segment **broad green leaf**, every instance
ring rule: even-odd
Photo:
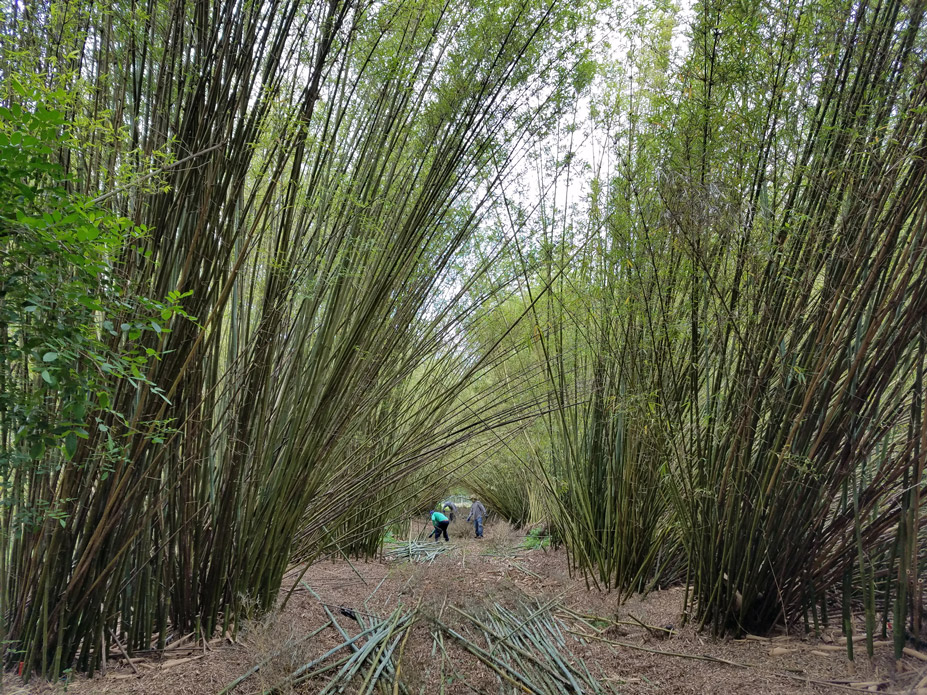
[[[83,226],[77,230],[75,236],[80,241],[90,241],[100,237],[100,231],[98,228],[90,226]]]
[[[68,458],[69,459],[73,458],[77,448],[78,440],[76,433],[72,431],[65,436],[65,451]]]

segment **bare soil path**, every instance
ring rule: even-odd
[[[326,606],[344,630],[357,634],[365,624],[391,616],[398,607],[412,608],[421,619],[410,624],[403,639],[394,639],[388,670],[398,663],[404,692],[427,695],[452,695],[538,692],[517,683],[505,666],[494,670],[486,665],[495,661],[488,644],[481,659],[455,640],[439,638],[434,627],[438,623],[467,635],[477,634],[460,611],[472,616],[489,615],[496,610],[547,611],[563,634],[563,665],[588,674],[608,693],[798,693],[903,692],[927,695],[927,663],[908,655],[898,674],[888,642],[879,642],[871,661],[859,644],[855,665],[848,663],[839,632],[826,630],[820,637],[779,635],[761,639],[723,640],[697,633],[692,626],[680,627],[683,587],[666,588],[619,605],[616,596],[588,589],[582,577],[570,577],[564,551],[519,549],[522,539],[504,525],[489,526],[484,540],[472,539],[472,528],[459,521],[451,527],[452,543],[429,563],[407,562],[323,560],[312,565],[299,583],[295,570],[284,585],[295,588],[285,608],[243,627],[234,642],[222,636],[163,655],[145,654],[131,670],[124,659],[110,663],[106,674],[90,679],[78,678],[66,686],[67,693],[119,695],[215,695],[260,664],[259,668],[231,691],[237,695],[255,695],[279,686],[278,693],[320,694],[336,668],[291,687],[285,680],[299,668],[346,642],[331,623]],[[65,693],[65,684],[22,685],[6,676],[2,693]],[[341,692],[361,693],[364,670]],[[378,692],[393,692],[386,684]]]

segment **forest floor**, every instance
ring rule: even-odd
[[[451,528],[452,543],[430,562],[370,561],[323,560],[311,565],[299,582],[294,571],[284,587],[297,586],[284,608],[242,627],[234,641],[222,636],[204,644],[182,646],[160,657],[149,655],[135,661],[136,674],[123,659],[110,662],[106,674],[89,679],[78,677],[69,684],[22,685],[5,678],[0,693],[27,693],[215,695],[258,665],[262,666],[231,691],[241,695],[269,692],[318,694],[324,690],[336,668],[292,686],[286,680],[296,669],[345,643],[325,611],[327,605],[345,632],[357,634],[370,620],[387,619],[399,607],[422,618],[410,623],[407,632],[390,632],[391,651],[386,651],[387,671],[399,662],[401,692],[428,695],[570,692],[574,690],[516,688],[514,673],[538,673],[558,661],[587,675],[608,693],[788,693],[903,692],[927,695],[927,663],[906,655],[899,674],[888,641],[877,641],[873,659],[866,656],[864,644],[857,644],[855,665],[848,662],[837,628],[823,631],[820,637],[781,634],[762,638],[716,639],[689,626],[679,628],[684,588],[669,587],[619,604],[616,595],[588,589],[582,577],[569,577],[564,551],[520,548],[523,538],[503,524],[487,527],[486,539],[472,539],[472,527],[458,521]],[[509,667],[489,668],[486,663],[500,663],[499,642],[516,643],[518,638],[509,633],[493,647],[484,640],[481,659],[450,634],[476,635],[472,643],[480,645],[480,634],[458,609],[472,616],[497,615],[506,608],[526,616],[514,633],[543,613],[545,624],[564,639],[548,659],[529,655],[530,643],[504,657]],[[364,676],[379,675],[365,665],[341,693],[362,693]],[[345,646],[321,666],[351,652]],[[373,692],[394,693],[391,684]],[[441,637],[434,625],[450,626]],[[560,676],[547,674],[547,682],[555,684]],[[298,640],[318,630],[312,640]],[[353,611],[359,622],[345,616]],[[673,626],[671,634],[658,629]]]

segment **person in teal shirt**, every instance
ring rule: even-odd
[[[449,524],[449,520],[447,516],[433,509],[430,513],[430,517],[434,528],[433,532],[428,536],[429,540],[433,535],[436,541],[440,541],[441,534],[443,533],[444,540],[449,542],[449,537],[447,533],[447,529]]]

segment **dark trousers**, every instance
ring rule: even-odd
[[[433,535],[435,539],[439,541],[442,533],[445,540],[449,542],[449,537],[447,533],[447,529],[450,521],[440,521],[434,529],[432,534],[428,535],[430,539]]]

